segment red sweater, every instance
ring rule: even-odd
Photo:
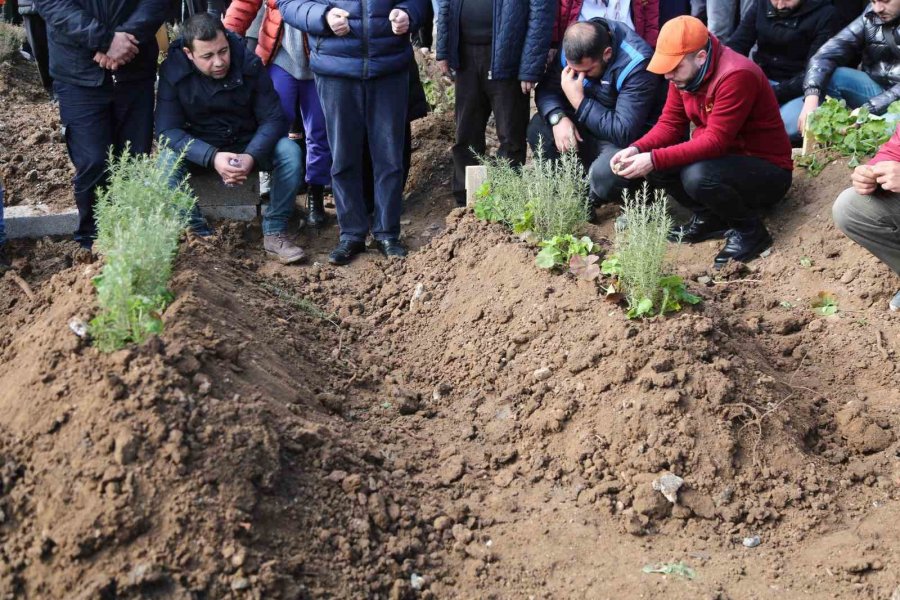
[[[682,167],[700,161],[731,155],[756,156],[786,170],[792,170],[791,145],[780,116],[779,107],[772,88],[760,67],[747,58],[724,46],[713,35],[712,62],[703,85],[695,92],[686,92],[678,89],[671,83],[663,111],[656,125],[644,136],[632,144],[642,152],[651,151],[654,168],[660,170]],[[690,140],[682,141],[690,123],[696,126]]]
[[[869,161],[868,165],[873,165],[879,162],[886,161],[891,161],[900,162],[900,124],[897,128],[891,139],[884,143],[874,157]]]

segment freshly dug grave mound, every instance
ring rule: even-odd
[[[352,440],[339,416],[353,380],[365,380],[348,348],[356,334],[322,319],[316,310],[298,311],[289,288],[254,276],[248,261],[229,259],[225,240],[241,239],[225,230],[219,247],[196,241],[184,247],[172,286],[178,298],[165,314],[166,334],[141,346],[105,355],[88,345],[66,326],[73,317],[87,320],[94,308],[91,280],[99,265],[80,265],[60,271],[35,288],[33,301],[9,277],[0,280],[0,588],[10,598],[88,598],[363,597],[386,596],[398,577],[405,579],[425,566],[423,535],[414,502],[407,501],[402,470],[367,440]]]

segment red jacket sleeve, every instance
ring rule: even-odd
[[[670,83],[666,101],[660,117],[652,129],[631,145],[638,148],[640,152],[646,152],[682,142],[685,138],[689,122],[683,103],[681,94],[675,86]]]
[[[226,29],[243,36],[254,20],[262,4],[263,0],[233,0],[226,12],[224,19],[224,25]]]
[[[757,99],[760,79],[750,70],[739,70],[723,77],[714,93],[713,107],[707,118],[705,127],[696,129],[691,139],[679,144],[666,146],[660,145],[652,153],[654,167],[659,170],[681,167],[696,162],[720,157],[725,155],[749,116]]]
[[[632,6],[635,23],[637,31],[650,46],[655,49],[659,33],[659,0],[634,0]]]
[[[893,136],[884,144],[882,146],[873,158],[869,161],[868,165],[873,165],[879,162],[886,161],[893,161],[900,162],[900,126],[898,126]]]

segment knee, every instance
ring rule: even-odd
[[[846,235],[850,235],[854,229],[854,223],[860,222],[861,206],[865,201],[866,197],[860,195],[852,188],[848,188],[841,193],[835,201],[832,208],[832,216],[836,227]]]
[[[681,173],[682,184],[686,193],[691,197],[695,199],[703,195],[706,190],[715,188],[715,168],[707,161],[702,161],[692,164],[684,168]]]
[[[617,188],[621,188],[619,177],[613,173],[609,163],[609,157],[602,154],[594,160],[590,167],[589,172],[590,191],[598,198],[602,200],[616,200],[612,196]]]
[[[302,152],[298,144],[286,137],[279,140],[274,149],[273,162],[277,167],[288,168],[300,168],[302,161]]]

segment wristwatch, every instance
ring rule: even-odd
[[[548,119],[549,125],[553,126],[557,125],[565,116],[564,111],[558,110],[552,113],[551,113]]]

